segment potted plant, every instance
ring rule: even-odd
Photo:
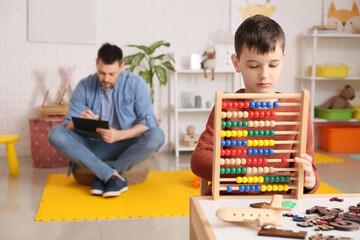
[[[124,57],[124,64],[130,66],[126,69],[132,72],[138,67],[141,67],[142,70],[139,71],[139,75],[149,84],[150,89],[150,93],[153,103],[154,101],[154,96],[153,81],[155,74],[161,86],[167,84],[167,78],[166,69],[168,69],[175,72],[175,68],[171,62],[176,62],[169,54],[161,54],[154,57],[154,53],[156,49],[162,46],[169,47],[170,43],[165,42],[162,40],[154,43],[149,46],[139,45],[126,45],[129,47],[134,47],[140,49],[141,51],[135,54],[128,56]]]

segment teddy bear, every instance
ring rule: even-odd
[[[203,55],[205,58],[201,63],[202,67],[203,65],[204,73],[204,77],[207,78],[206,70],[209,69],[211,69],[212,75],[212,80],[214,80],[214,70],[216,65],[215,58],[216,52],[215,54],[215,49],[212,47],[211,47],[203,53]]]
[[[339,96],[336,96],[332,97],[328,100],[322,105],[322,108],[329,109],[352,109],[353,107],[348,100],[350,99],[351,100],[355,98],[355,92],[353,88],[349,85],[346,85],[342,91],[340,92]]]

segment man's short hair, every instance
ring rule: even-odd
[[[285,47],[285,35],[280,25],[273,20],[268,17],[261,15],[255,15],[251,17],[246,19],[238,28],[235,34],[235,51],[238,58],[240,57],[243,47],[247,47],[249,50],[254,49],[258,53],[263,54],[268,53],[275,50],[277,44],[279,43],[284,53]]]
[[[118,46],[109,44],[110,43],[104,43],[100,48],[98,51],[97,59],[99,60],[101,59],[103,63],[108,64],[112,64],[116,61],[118,61],[120,66],[120,64],[122,64],[123,55],[122,51]]]

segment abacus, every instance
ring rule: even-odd
[[[287,94],[282,93],[270,94],[237,93],[233,94],[223,93],[217,90],[215,107],[212,188],[213,199],[239,197],[262,197],[264,191],[276,194],[294,194],[297,199],[303,199],[304,172],[300,165],[294,161],[294,157],[306,152],[306,139],[309,105],[309,92],[305,89],[301,93]],[[288,167],[275,167],[270,165],[284,165]],[[225,196],[220,194],[221,191],[230,193]],[[290,149],[283,149],[289,146],[293,147]],[[279,159],[273,157],[282,155]]]

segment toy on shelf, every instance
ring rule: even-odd
[[[183,140],[181,144],[185,146],[192,147],[196,147],[197,144],[200,136],[195,134],[195,128],[191,125],[190,124],[187,128],[187,133],[188,134],[184,135]]]
[[[212,80],[214,80],[214,72],[216,65],[215,57],[216,55],[215,48],[211,47],[203,53],[203,55],[205,58],[201,63],[203,67],[204,71],[204,77],[207,78],[207,75],[206,70],[209,69],[211,70],[212,76]]]
[[[222,197],[220,193],[234,192],[226,198],[237,198],[244,194],[254,197],[265,192],[270,193],[279,193],[283,194],[292,192],[298,200],[303,198],[304,172],[300,165],[296,163],[293,157],[306,152],[306,139],[309,105],[309,94],[307,90],[303,90],[301,94],[252,94],[248,93],[236,94],[226,94],[216,91],[215,115],[212,190],[213,197],[215,201]],[[281,158],[273,158],[272,154],[285,156]],[[296,136],[298,139],[288,139],[290,135]],[[289,121],[281,121],[283,115]],[[262,99],[265,101],[251,101]],[[285,176],[284,172],[291,172]],[[273,167],[276,162],[277,167]],[[283,163],[286,167],[281,167]],[[294,150],[293,145],[297,146]]]
[[[328,100],[322,105],[322,108],[329,109],[353,109],[353,107],[348,100],[351,100],[355,98],[355,92],[353,88],[349,85],[346,85],[339,95],[337,96],[332,97]]]
[[[60,97],[60,101],[58,101],[62,104],[56,105],[45,105],[45,103],[49,93],[49,90],[47,90],[43,101],[41,107],[40,105],[39,111],[40,117],[62,117],[66,115],[68,111],[69,107],[68,104],[66,104],[63,97],[64,97],[63,92],[62,94],[60,90],[58,90],[58,93]]]

